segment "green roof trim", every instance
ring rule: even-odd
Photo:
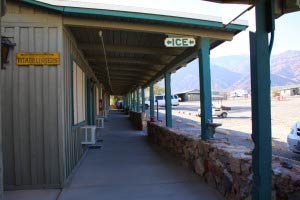
[[[223,26],[224,25],[220,22],[197,19],[194,19],[181,17],[169,16],[153,14],[142,13],[123,11],[105,10],[99,9],[85,8],[69,7],[52,5],[45,3],[33,0],[20,0],[23,2],[42,7],[61,12],[65,13],[76,14],[85,14],[102,16],[119,17],[134,19],[148,20],[173,23],[178,23],[190,25],[201,26],[206,26],[211,27],[222,28]],[[226,27],[226,29],[229,29],[241,31],[246,29],[247,27],[246,25],[232,24],[231,24]]]

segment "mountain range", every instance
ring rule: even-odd
[[[250,90],[250,60],[249,56],[245,55],[233,55],[231,56],[227,56],[215,58],[211,58],[211,70],[212,90],[217,91],[228,91],[236,89],[243,89]],[[271,57],[271,86],[280,86],[296,84],[300,84],[300,51],[287,51],[282,53],[275,55]],[[182,68],[172,75],[172,93],[181,92],[195,89],[199,89],[199,71],[198,60],[195,60],[187,65],[186,67]]]

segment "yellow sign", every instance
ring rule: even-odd
[[[32,65],[59,65],[60,63],[60,53],[58,52],[17,52],[16,55],[16,61],[17,65],[25,66]]]

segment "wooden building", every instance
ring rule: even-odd
[[[80,125],[85,124],[92,124],[98,111],[96,98],[104,98],[101,93],[103,89],[87,61],[78,47],[72,33],[62,23],[62,16],[55,12],[15,1],[7,1],[7,15],[2,18],[2,36],[7,38],[16,44],[9,54],[8,64],[4,64],[6,70],[1,70],[1,105],[3,118],[2,119],[4,163],[4,181],[5,189],[48,188],[59,188],[63,186],[74,168],[85,152],[86,147],[82,145],[79,133]],[[16,54],[21,52],[58,52],[60,57],[57,65],[38,64],[26,65],[17,62]]]
[[[279,95],[282,96],[296,96],[300,95],[300,85],[287,85],[285,86],[280,86],[272,87],[273,92],[274,91],[278,91]]]
[[[138,10],[125,10],[121,8],[97,8],[87,7],[88,3],[80,4],[76,7],[65,1],[8,0],[7,5],[7,13],[1,20],[1,35],[16,45],[11,49],[5,69],[0,70],[2,129],[4,185],[5,189],[48,188],[60,188],[64,186],[78,163],[87,150],[81,143],[80,127],[85,124],[93,124],[96,115],[106,115],[109,103],[109,95],[123,95],[126,99],[126,105],[132,109],[139,108],[138,101],[140,88],[150,87],[150,96],[153,96],[153,84],[164,77],[165,81],[166,111],[166,127],[172,127],[170,74],[194,59],[199,58],[201,101],[201,139],[206,140],[211,139],[213,134],[206,124],[212,121],[210,69],[209,54],[211,50],[225,41],[229,41],[237,34],[247,28],[246,24],[233,22],[225,26],[221,21],[211,17],[199,16],[182,16],[178,13],[142,13]],[[251,33],[251,81],[253,93],[253,127],[255,146],[253,154],[254,181],[253,199],[271,199],[271,136],[270,97],[265,91],[270,91],[270,65],[269,61],[270,50],[268,34],[274,32],[274,9],[276,16],[299,10],[295,0],[284,1],[278,0],[275,8],[266,0],[255,1],[245,0],[209,0],[215,2],[252,4],[256,6],[256,33]],[[194,39],[194,46],[183,46],[179,48],[166,48],[164,44],[165,37],[189,37]],[[150,103],[151,116],[154,116],[154,104],[153,99]],[[98,100],[102,100],[104,107],[102,114],[97,108],[101,106]]]
[[[86,146],[81,144],[80,127],[85,124],[90,125],[94,123],[96,115],[107,114],[109,103],[109,94],[118,95],[123,95],[140,87],[145,87],[162,77],[166,73],[197,57],[198,46],[190,48],[165,48],[163,42],[167,34],[184,34],[199,37],[210,36],[209,45],[213,48],[226,40],[231,40],[233,36],[246,28],[245,24],[234,24],[224,29],[221,23],[209,18],[203,20],[174,17],[99,9],[78,8],[52,5],[33,0],[19,1],[7,1],[7,13],[2,19],[2,36],[16,44],[10,51],[5,70],[1,70],[1,94],[2,120],[4,163],[4,181],[5,189],[47,188],[59,188],[64,186],[76,166],[86,151]],[[98,112],[100,98],[105,106],[103,113]],[[179,22],[181,27],[176,27]]]
[[[177,93],[176,93],[180,98],[181,96],[182,101],[200,101],[200,91],[199,89],[196,89],[188,91]],[[221,101],[228,98],[227,97],[224,93],[221,93],[216,91],[212,91],[212,100],[219,101]]]

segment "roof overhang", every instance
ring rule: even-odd
[[[102,16],[113,17],[117,17],[140,20],[146,20],[162,22],[171,23],[178,23],[190,25],[206,26],[218,28],[222,28],[223,26],[221,17],[205,15],[191,13],[162,10],[146,8],[142,8],[130,6],[124,6],[104,4],[98,3],[76,2],[69,1],[65,0],[20,0],[20,1],[43,7],[49,9],[61,12],[67,14],[82,14]],[[245,26],[248,26],[247,21],[243,20],[236,20],[226,27],[229,29],[237,29],[244,30]]]
[[[300,11],[300,7],[299,2],[298,0],[274,0],[275,2],[275,13],[276,17],[279,17],[285,14],[293,12]],[[207,1],[216,3],[235,4],[240,4],[255,5],[258,0],[205,0]]]
[[[173,72],[185,65],[196,58],[198,49],[200,45],[199,41],[201,37],[206,37],[210,38],[211,50],[225,41],[230,41],[237,34],[247,28],[245,21],[237,21],[225,27],[220,18],[200,15],[194,17],[185,13],[169,12],[164,16],[162,11],[155,10],[154,14],[149,11],[138,12],[131,8],[110,8],[87,4],[74,6],[67,1],[63,1],[45,0],[41,1],[29,0],[19,0],[22,2],[37,6],[49,10],[60,13],[63,18],[63,24],[72,32],[79,47],[83,52],[87,60],[95,72],[97,77],[107,86],[104,66],[104,58],[99,57],[103,51],[99,38],[98,31],[103,29],[105,37],[105,48],[108,53],[108,62],[112,71],[111,74],[111,81],[115,88],[120,89],[113,92],[116,94],[123,94],[138,87],[145,87],[154,82],[162,78],[166,72]],[[193,36],[197,41],[197,46],[189,48],[166,48],[163,43],[164,38],[171,36]],[[127,38],[126,41],[120,41],[120,38]]]

